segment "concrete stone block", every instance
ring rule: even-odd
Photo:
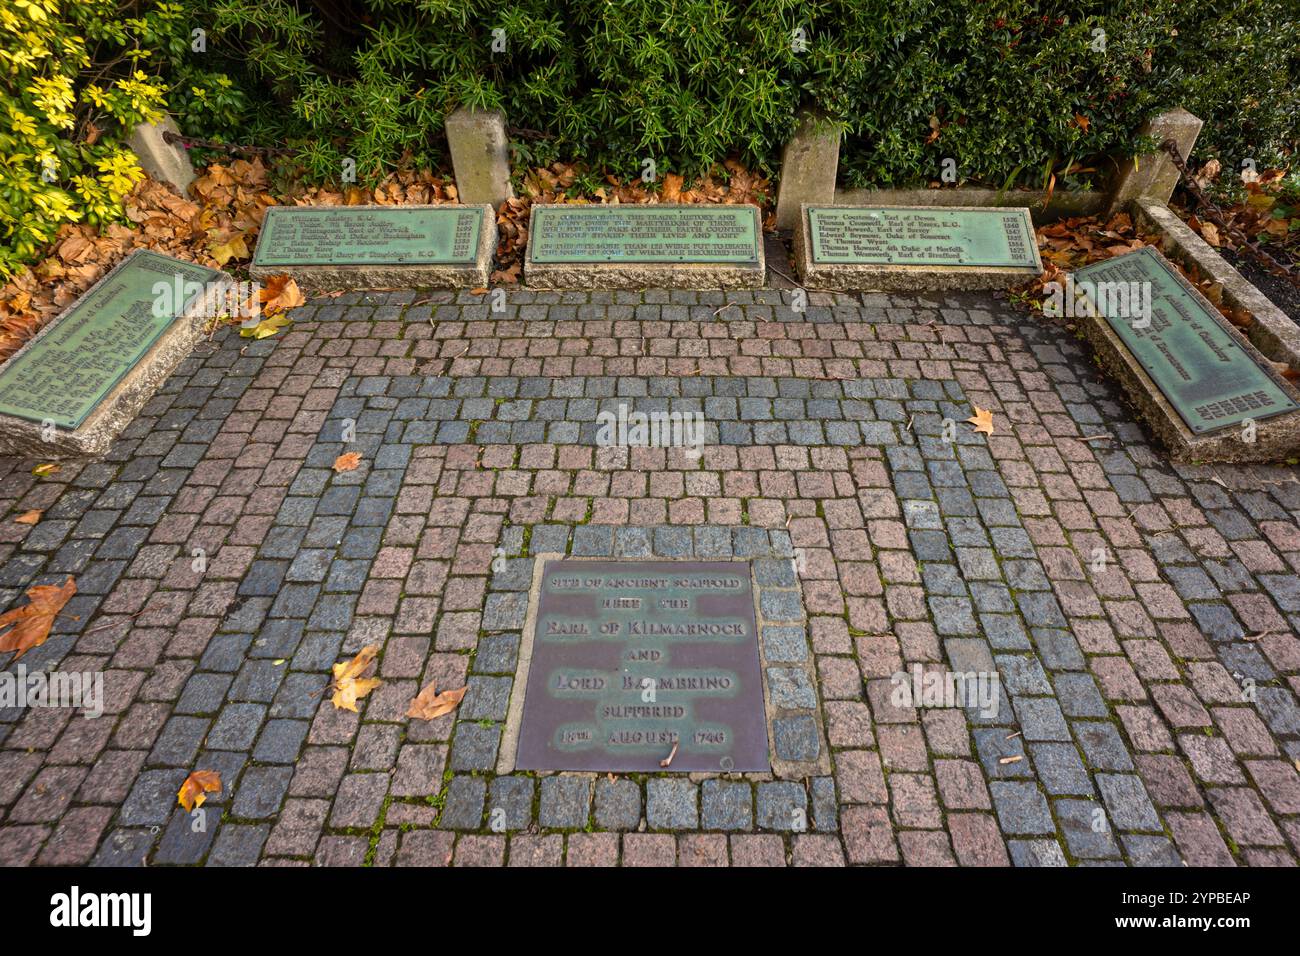
[[[840,133],[837,127],[822,114],[811,110],[801,112],[795,133],[784,147],[776,211],[777,229],[793,229],[797,227],[802,204],[834,204],[840,144]]]
[[[510,169],[505,117],[501,112],[461,108],[447,115],[444,121],[445,131],[449,144],[459,198],[465,205],[490,204],[496,208],[513,195],[510,179]]]
[[[180,136],[180,132],[171,116],[166,116],[157,124],[139,124],[128,139],[128,146],[135,154],[143,170],[153,179],[171,186],[184,196],[196,175],[187,151],[180,143],[168,143],[164,138],[165,132]]]
[[[1179,180],[1179,173],[1170,156],[1161,150],[1124,161],[1111,183],[1110,212],[1119,211],[1133,201],[1140,199],[1150,199],[1160,203],[1168,202]],[[1140,134],[1153,137],[1158,144],[1171,138],[1175,141],[1181,154],[1185,159],[1189,158],[1203,124],[1202,120],[1180,107],[1148,119],[1139,130]]]

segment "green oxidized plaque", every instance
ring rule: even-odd
[[[1207,309],[1182,276],[1150,249],[1142,249],[1077,270],[1072,277],[1076,294],[1086,297],[1115,332],[1193,432],[1204,433],[1296,410],[1296,403],[1223,324],[1219,316]]]
[[[754,207],[749,206],[559,205],[533,207],[531,218],[532,261],[539,263],[663,263],[692,262],[738,264],[757,264],[760,239]]]
[[[808,214],[813,264],[951,266],[1036,269],[1035,241],[1024,213],[1003,210],[925,209],[882,207],[809,207]]]
[[[0,413],[38,422],[49,421],[65,429],[77,429],[112,389],[127,375],[183,311],[186,304],[220,272],[144,250],[133,255],[111,273],[27,348],[0,369]]]
[[[479,207],[416,208],[371,206],[367,207],[270,207],[266,216],[252,265],[259,267],[292,266],[377,265],[458,265],[476,263],[483,212]]]
[[[544,563],[516,761],[518,769],[660,772],[662,760],[674,771],[766,771],[770,767],[749,564],[739,562],[587,561],[563,560]]]

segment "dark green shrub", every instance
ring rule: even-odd
[[[1083,0],[817,0],[811,3],[731,0],[303,0],[222,0],[212,9],[213,67],[241,76],[255,106],[245,124],[257,133],[296,140],[311,176],[336,179],[346,156],[355,160],[360,176],[376,176],[397,162],[432,163],[439,161],[441,117],[457,104],[503,109],[514,126],[531,131],[518,141],[525,160],[580,159],[632,176],[651,158],[659,171],[700,172],[730,153],[771,172],[801,103],[818,104],[846,128],[841,172],[848,185],[903,185],[937,179],[944,159],[952,157],[962,180],[1043,186],[1054,171],[1063,186],[1104,175],[1106,154],[1130,150],[1140,121],[1162,108],[1182,104],[1207,120],[1203,151],[1275,162],[1297,144],[1300,41],[1292,0]],[[505,48],[493,50],[494,30]]]

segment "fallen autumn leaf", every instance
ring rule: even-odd
[[[0,651],[16,651],[13,661],[19,660],[27,651],[44,643],[48,636],[55,618],[77,591],[74,580],[70,575],[62,586],[39,585],[29,588],[26,593],[31,602],[0,615],[0,630],[13,624],[12,630],[0,636]]]
[[[418,693],[409,706],[406,716],[418,719],[431,720],[449,713],[455,710],[467,691],[467,687],[445,691],[438,693],[436,689],[436,680]]]
[[[180,804],[187,812],[201,806],[205,802],[207,793],[220,791],[222,786],[218,772],[214,771],[193,771],[184,781],[178,793],[178,800]]]
[[[982,409],[977,406],[973,406],[974,410],[974,415],[965,421],[972,424],[975,432],[990,435],[994,433],[992,418],[992,414],[990,410]]]

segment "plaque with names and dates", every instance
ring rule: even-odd
[[[1242,343],[1205,299],[1161,256],[1148,247],[1079,269],[1073,275],[1074,289],[1088,299],[1192,432],[1199,435],[1239,426],[1247,420],[1262,421],[1300,408],[1279,382]],[[1149,314],[1139,315],[1131,308],[1122,316],[1113,308],[1097,308],[1097,302],[1149,301]],[[1112,289],[1132,292],[1122,298],[1109,294]]]
[[[1020,207],[804,205],[794,239],[794,261],[802,282],[812,288],[840,291],[914,292],[1008,288],[1040,274],[1041,262],[1029,209]]]
[[[768,771],[770,767],[750,568],[745,562],[588,561],[558,560],[544,562],[516,759],[517,769],[621,772]]]
[[[312,266],[416,265],[470,265],[475,262],[480,243],[481,208],[449,205],[442,207],[361,206],[357,207],[270,207],[267,211],[252,265],[257,268]]]
[[[932,265],[947,266],[1037,268],[1036,243],[1029,220],[1019,210],[869,207],[812,207],[808,209],[813,263],[822,264]]]
[[[720,263],[752,265],[759,261],[759,231],[754,208],[746,205],[726,206],[698,205],[534,205],[531,218],[530,260],[538,264],[569,263]]]
[[[218,271],[142,249],[119,265],[0,370],[0,414],[32,422],[49,423],[66,430],[76,430],[127,375],[134,370],[205,285],[222,275]]]

